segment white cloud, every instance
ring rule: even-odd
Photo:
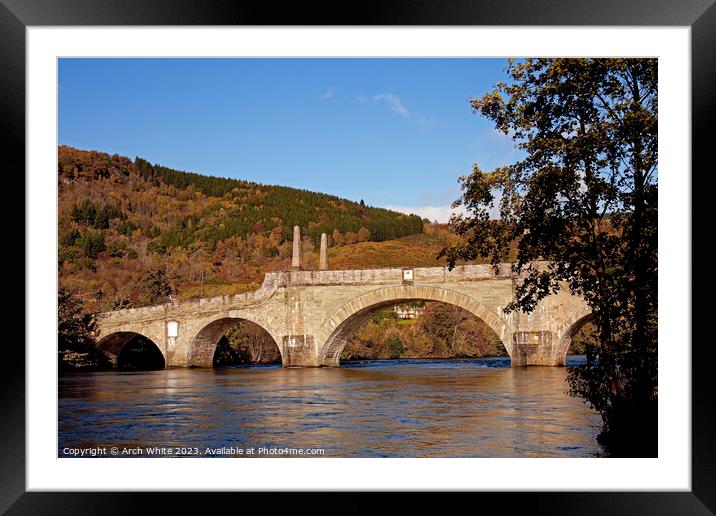
[[[450,205],[442,206],[405,206],[387,205],[387,209],[407,214],[412,214],[420,216],[422,218],[426,218],[432,221],[436,220],[441,223],[447,223],[453,213],[465,213],[464,208],[453,209]]]
[[[389,106],[391,110],[397,113],[401,116],[406,117],[409,115],[409,111],[403,106],[401,101],[398,97],[391,93],[386,93],[382,94],[374,95],[373,100],[376,102],[383,101]]]
[[[322,96],[322,98],[327,99],[332,98],[334,94],[334,93],[333,89],[327,89]]]
[[[412,214],[434,221],[441,223],[448,223],[452,214],[459,214],[468,215],[467,210],[462,206],[453,209],[451,205],[437,206],[426,205],[422,206],[406,206],[388,205],[384,208],[391,210],[407,214]],[[499,196],[497,196],[490,210],[490,218],[496,220],[500,218],[499,211]]]

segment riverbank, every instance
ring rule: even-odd
[[[78,352],[66,350],[58,352],[58,370],[60,373],[69,372],[86,372],[111,370],[113,367],[112,363],[102,354],[98,352]]]

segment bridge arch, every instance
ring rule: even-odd
[[[566,358],[573,336],[579,332],[586,324],[594,320],[594,316],[592,312],[589,312],[582,315],[576,319],[564,325],[564,329],[560,332],[562,336],[560,338],[555,351],[555,356],[562,366],[566,363]]]
[[[493,310],[480,303],[473,298],[455,291],[433,286],[420,286],[404,285],[378,289],[359,296],[341,306],[325,321],[316,333],[316,339],[318,346],[318,365],[338,366],[340,362],[340,355],[347,342],[347,337],[376,311],[399,303],[417,300],[441,302],[462,308],[479,318],[489,326],[500,339],[508,354],[512,357],[512,349],[508,342],[509,324]]]
[[[216,350],[221,338],[237,323],[245,321],[254,324],[269,335],[282,356],[283,352],[279,345],[275,335],[262,324],[254,319],[243,317],[222,316],[205,323],[193,338],[190,345],[188,353],[188,366],[195,367],[210,368],[214,366],[214,357]]]
[[[137,366],[128,364],[130,359],[126,356],[136,343],[148,350],[148,355],[146,358],[146,367],[141,368],[154,369],[162,369],[166,367],[166,358],[165,351],[151,338],[141,333],[132,331],[118,331],[109,334],[100,339],[97,343],[97,348],[107,356],[114,366],[121,369],[126,367],[131,369]]]

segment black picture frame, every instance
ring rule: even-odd
[[[146,0],[0,0],[0,142],[5,160],[3,180],[7,189],[3,203],[5,240],[13,245],[0,258],[6,270],[6,320],[2,355],[4,366],[0,379],[0,512],[9,515],[42,514],[126,514],[158,502],[165,514],[188,512],[194,503],[206,504],[208,495],[217,511],[231,494],[143,493],[25,492],[25,349],[18,344],[25,341],[24,327],[11,321],[25,320],[25,287],[17,271],[25,268],[25,225],[18,224],[19,214],[25,212],[25,88],[25,30],[27,26],[142,25],[462,25],[691,26],[692,114],[692,154],[693,158],[692,193],[711,194],[713,182],[710,156],[715,134],[713,114],[716,110],[716,7],[713,0],[602,0],[553,0],[541,3],[529,0],[449,1],[432,0],[366,1],[350,5],[336,2],[286,3],[279,8],[271,3],[201,0],[150,1]],[[694,332],[691,343],[661,343],[692,349],[692,488],[691,492],[478,493],[476,503],[491,501],[539,514],[713,514],[716,510],[716,448],[712,442],[716,432],[716,417],[711,406],[711,376],[713,345],[707,339],[697,342]],[[708,240],[711,219],[708,199],[692,198],[692,242]],[[692,271],[700,271],[699,283],[705,293],[711,290],[714,252],[692,252]],[[302,506],[316,513],[327,501],[311,493],[293,493],[286,498],[271,496],[271,506],[278,500],[300,510]],[[692,322],[708,321],[708,304],[692,300]],[[367,509],[370,503],[360,494],[361,504],[352,504],[354,509]],[[422,496],[413,493],[411,499],[422,504]],[[333,512],[347,512],[329,507]]]

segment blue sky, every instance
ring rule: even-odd
[[[176,169],[315,190],[446,221],[450,203],[459,196],[458,176],[469,173],[473,162],[485,170],[514,161],[519,155],[508,137],[497,132],[490,121],[472,113],[468,100],[493,89],[495,82],[505,79],[506,59],[61,59],[59,63],[59,144],[142,158]]]

